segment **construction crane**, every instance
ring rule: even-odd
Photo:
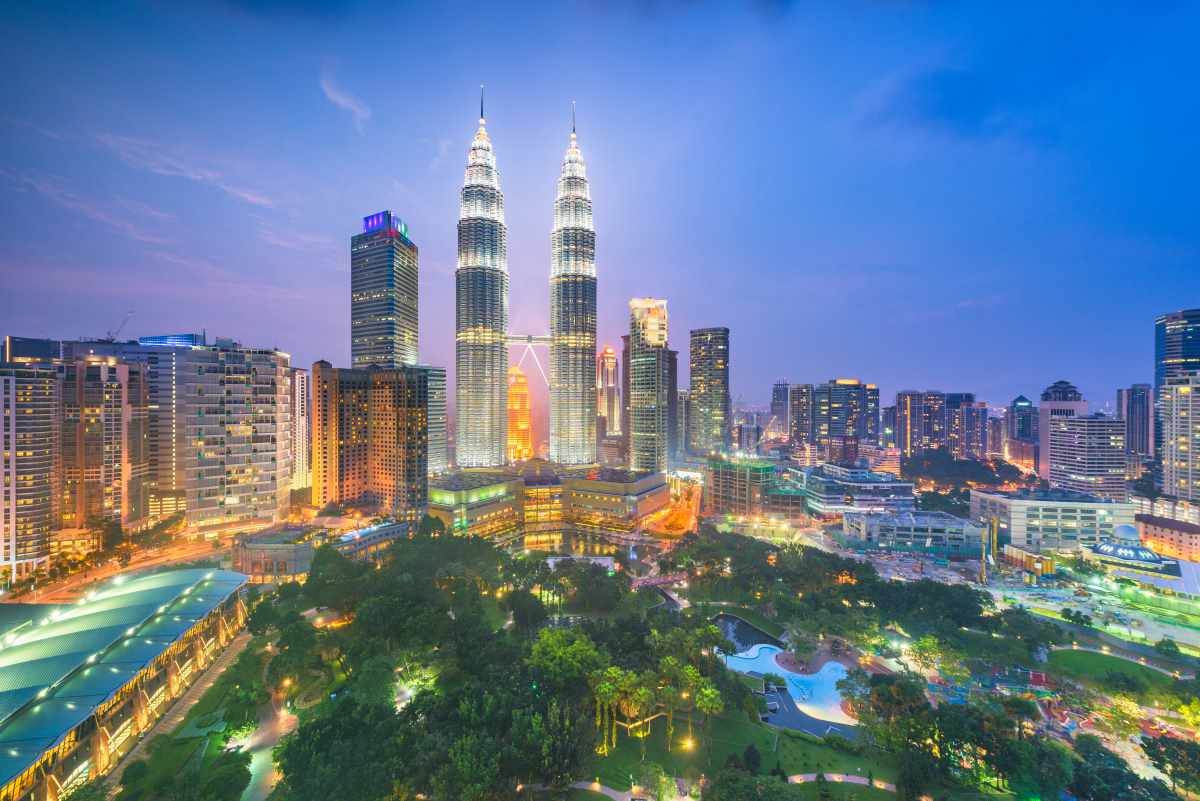
[[[111,342],[115,342],[116,338],[123,330],[131,318],[134,314],[134,310],[129,310],[120,323],[114,330],[107,330],[104,341]]]

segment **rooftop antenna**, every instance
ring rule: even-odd
[[[480,84],[480,119],[482,122],[485,118],[484,113],[484,84]]]
[[[576,103],[573,99],[572,104],[572,134],[576,134]]]

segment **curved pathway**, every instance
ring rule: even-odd
[[[897,787],[892,783],[882,781],[877,779],[873,781],[864,776],[853,774],[827,773],[823,774],[830,784],[850,784],[865,787],[872,786],[877,789],[895,793]],[[580,781],[569,785],[574,789],[588,790],[602,794],[615,801],[631,801],[634,796],[631,792],[618,790],[602,785],[597,782],[586,782]],[[788,776],[788,782],[800,784],[816,781],[817,773],[797,774]],[[675,797],[681,799],[687,797],[681,792]],[[676,779],[677,786],[682,786],[681,780]]]

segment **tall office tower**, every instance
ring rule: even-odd
[[[487,134],[481,101],[480,124],[471,145],[460,202],[456,280],[456,462],[461,467],[502,466],[506,460],[506,430],[508,295],[507,237],[500,181],[492,146]]]
[[[303,368],[291,368],[291,391],[292,395],[291,426],[290,430],[292,454],[291,489],[299,490],[311,487],[311,411],[309,372]]]
[[[636,298],[630,301],[629,367],[630,375],[630,469],[665,472],[668,464],[669,431],[668,422],[670,399],[668,395],[669,372],[668,325],[666,299]]]
[[[987,448],[986,453],[988,458],[1004,458],[1004,437],[1003,432],[1004,422],[1004,418],[997,416],[987,418]]]
[[[1123,420],[1099,414],[1094,415],[1050,416],[1048,424],[1048,454],[1049,482],[1051,487],[1072,490],[1122,502],[1127,501],[1125,425]]]
[[[1025,442],[1038,442],[1038,409],[1029,399],[1022,395],[1018,395],[1009,405],[1004,415],[1005,438],[1009,440],[1017,440]]]
[[[447,385],[446,368],[419,364],[419,368],[426,373],[428,390],[428,435],[427,439],[428,457],[427,461],[429,476],[438,475],[447,471],[449,467],[447,421]]]
[[[519,366],[514,365],[508,369],[508,390],[507,407],[508,423],[507,442],[509,462],[517,462],[530,459],[533,455],[533,447],[531,421],[531,407],[528,382],[526,376]]]
[[[428,476],[427,456],[428,370],[417,367],[355,369],[334,369],[328,362],[318,361],[312,367],[313,451],[313,504],[321,507],[327,504],[364,504],[396,516],[413,519],[421,514],[427,502]]]
[[[686,449],[686,440],[680,440],[678,436],[680,418],[678,380],[678,350],[667,349],[667,369],[668,435],[668,465],[673,466],[680,461],[682,452]]]
[[[810,444],[812,437],[812,419],[813,385],[809,384],[796,384],[789,387],[789,405],[790,435],[792,443],[797,445]]]
[[[857,379],[843,378],[816,385],[812,388],[811,420],[811,443],[827,450],[834,438],[850,437],[876,445],[878,437],[879,423],[878,389],[874,384],[865,384]]]
[[[1162,466],[1160,488],[1164,494],[1188,501],[1200,501],[1200,370],[1188,370],[1166,376],[1160,392],[1158,408],[1162,425],[1160,458]]]
[[[947,436],[947,445],[952,454],[958,459],[987,459],[989,454],[989,421],[987,404],[983,402],[960,402],[955,408],[947,410],[948,431]]]
[[[190,445],[184,456],[184,473],[188,525],[199,527],[281,520],[290,505],[291,471],[291,414],[290,356],[275,350],[246,348],[230,340],[218,339],[215,345],[189,349],[186,372],[180,379],[182,428]]]
[[[690,334],[689,360],[690,364],[690,385],[689,394],[691,410],[686,448],[692,453],[698,455],[728,452],[732,443],[732,407],[729,378],[730,354],[730,333],[727,327],[712,327],[692,330]]]
[[[786,380],[781,379],[772,386],[770,409],[769,434],[776,436],[790,436],[791,429],[790,410],[790,386]]]
[[[620,363],[621,379],[621,419],[620,430],[622,463],[628,465],[630,460],[631,426],[630,401],[631,394],[630,389],[631,380],[630,371],[630,335],[622,335],[622,354]]]
[[[896,405],[890,405],[881,409],[881,417],[879,443],[881,447],[888,448],[896,448]]]
[[[573,121],[569,145],[564,158],[555,203],[550,286],[551,306],[550,313],[551,331],[549,384],[550,406],[549,460],[563,464],[584,464],[596,461],[596,429],[597,402],[592,383],[596,354],[596,292],[595,237],[589,188],[584,161],[578,145]]]
[[[606,346],[596,357],[596,374],[597,416],[605,419],[606,435],[615,435],[621,433],[621,418],[622,414],[620,386],[620,375],[616,352],[612,346]]]
[[[117,521],[126,526],[137,526],[148,517],[147,404],[147,370],[143,364],[122,362],[114,357],[93,357],[68,361],[59,366],[61,377],[61,492],[60,523],[65,528],[83,528],[100,519]]]
[[[1168,377],[1200,369],[1200,307],[1158,315],[1155,322],[1155,363],[1154,388],[1156,405],[1162,398],[1162,389]],[[1154,454],[1159,454],[1162,427],[1161,410],[1156,410]]]
[[[1118,389],[1117,394],[1116,416],[1126,422],[1126,446],[1128,453],[1144,458],[1153,457],[1155,440],[1154,429],[1155,416],[1153,387],[1149,384],[1134,384],[1130,387]]]
[[[688,452],[688,442],[689,420],[692,413],[689,389],[677,389],[674,434],[676,449],[675,457],[679,463],[685,462]]]
[[[50,534],[52,528],[56,500],[59,400],[60,380],[54,368],[6,363],[0,365],[0,569],[7,571],[9,580],[25,577],[48,563]]]
[[[363,368],[372,365],[387,367],[416,364],[418,349],[418,249],[409,238],[407,225],[391,211],[382,211],[363,218],[362,232],[351,237],[351,329],[352,367]]]
[[[1076,387],[1065,380],[1059,380],[1048,387],[1041,395],[1041,402],[1038,410],[1039,422],[1038,475],[1045,480],[1050,480],[1049,438],[1052,421],[1057,419],[1088,415],[1088,404]]]
[[[940,391],[928,390],[922,395],[922,411],[923,443],[925,448],[930,449],[943,448],[947,446],[947,435],[946,394]]]

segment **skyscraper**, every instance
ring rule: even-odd
[[[791,429],[790,414],[790,403],[789,399],[790,393],[789,384],[786,380],[780,379],[772,387],[770,407],[769,433],[773,436],[790,436]]]
[[[679,462],[685,447],[686,440],[681,440],[679,436],[681,412],[679,405],[678,374],[678,351],[668,348],[667,355],[667,385],[666,389],[668,402],[668,444],[667,457],[669,466],[673,466]]]
[[[1200,501],[1200,399],[1200,370],[1189,370],[1166,376],[1160,394],[1158,407],[1162,424],[1160,457],[1162,466],[1160,487],[1164,494],[1193,502]]]
[[[449,470],[447,419],[447,386],[446,369],[442,367],[422,365],[418,367],[426,373],[428,390],[428,458],[427,463],[429,475],[437,475]]]
[[[487,134],[481,99],[479,126],[472,142],[461,193],[456,278],[456,460],[460,467],[499,466],[506,462],[506,430],[508,295],[507,236],[500,180],[491,143]]]
[[[955,457],[961,459],[985,459],[987,455],[987,404],[975,402],[975,394],[966,392],[945,393],[946,446]]]
[[[291,373],[292,408],[291,413],[291,426],[292,464],[291,487],[294,491],[311,487],[311,411],[309,372],[303,368],[292,368]]]
[[[366,504],[389,514],[415,519],[426,506],[428,482],[427,449],[428,371],[419,367],[338,369],[321,360],[312,366],[313,476],[312,502],[319,507],[329,504]]]
[[[54,516],[56,456],[58,445],[59,381],[54,368],[30,365],[0,364],[0,568],[8,572],[9,580],[26,576],[48,562],[50,533]]]
[[[533,449],[531,423],[531,408],[528,381],[524,373],[519,366],[513,365],[508,370],[507,376],[508,384],[507,410],[508,420],[507,443],[509,462],[516,462],[530,459],[533,455]]]
[[[669,378],[668,323],[666,300],[649,298],[635,298],[630,301],[629,368],[630,375],[629,398],[630,422],[630,469],[666,472],[668,459],[669,431],[669,403],[668,390]]]
[[[687,449],[694,454],[705,455],[715,452],[724,453],[730,449],[732,436],[732,409],[729,378],[730,333],[727,327],[693,329],[690,333],[690,385],[689,394],[691,409]]]
[[[1200,307],[1163,314],[1157,317],[1155,323],[1155,361],[1154,390],[1156,405],[1162,402],[1162,388],[1169,377],[1200,369]],[[1154,453],[1160,454],[1163,424],[1161,409],[1156,406],[1156,413],[1154,437],[1155,446]]]
[[[351,237],[351,331],[352,367],[363,368],[372,365],[391,367],[417,363],[418,341],[418,249],[409,238],[407,225],[391,211],[382,211],[363,218],[362,232]]]
[[[1127,501],[1125,426],[1122,420],[1100,414],[1092,415],[1050,415],[1048,425],[1048,479],[1051,487],[1077,491],[1120,502]]]
[[[834,439],[850,437],[873,445],[877,444],[879,424],[878,388],[872,384],[865,384],[857,379],[843,378],[812,386],[810,443],[828,449]]]
[[[1038,438],[1038,409],[1029,399],[1022,395],[1018,395],[1009,405],[1005,413],[1005,434],[1008,440],[1018,440],[1028,442],[1036,442]]]
[[[1051,420],[1087,415],[1088,411],[1088,404],[1076,387],[1065,380],[1059,380],[1051,385],[1042,393],[1038,413],[1039,446],[1038,451],[1038,474],[1042,479],[1050,480],[1050,440]]]
[[[606,435],[614,435],[621,433],[621,420],[622,414],[621,405],[620,376],[616,351],[612,346],[607,346],[596,356],[596,375],[597,413],[599,417],[605,418]]]
[[[813,384],[794,384],[789,387],[789,404],[790,434],[793,444],[800,445],[810,444],[812,439],[812,418]]]
[[[1126,427],[1126,446],[1127,452],[1145,459],[1153,456],[1155,443],[1154,426],[1155,419],[1153,387],[1149,384],[1134,384],[1130,387],[1117,389],[1117,417],[1125,421]]]
[[[67,361],[59,367],[61,378],[61,522],[64,528],[85,528],[95,519],[115,520],[129,527],[143,523],[148,515],[147,410],[146,366],[137,362],[123,362],[113,357],[92,357]]]
[[[551,306],[550,313],[551,332],[549,381],[550,403],[550,461],[565,464],[582,464],[596,461],[596,397],[592,385],[596,345],[596,293],[595,234],[592,219],[592,208],[585,164],[579,148],[573,119],[569,145],[565,155],[559,180],[555,205],[550,286]]]

